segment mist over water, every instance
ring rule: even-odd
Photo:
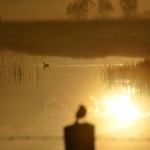
[[[74,115],[79,104],[85,104],[88,110],[88,114],[85,120],[95,125],[96,129],[96,149],[111,149],[136,149],[140,150],[149,148],[148,138],[149,136],[149,117],[150,113],[149,102],[149,89],[150,85],[149,72],[150,67],[149,54],[149,38],[150,34],[149,29],[149,20],[118,20],[116,21],[109,20],[105,21],[98,21],[56,22],[36,22],[26,23],[12,22],[8,23],[4,22],[0,25],[0,100],[0,149],[7,150],[14,150],[18,149],[29,150],[39,150],[43,149],[64,150],[63,131],[63,127],[74,122]],[[139,138],[144,137],[145,143],[132,143],[129,137]],[[115,144],[114,136],[120,139]]]
[[[66,124],[70,124],[73,120],[75,111],[79,104],[82,103],[86,105],[89,111],[89,113],[86,120],[91,121],[96,127],[96,136],[115,136],[115,131],[121,129],[110,129],[111,124],[109,123],[100,115],[95,114],[96,108],[93,98],[97,99],[100,105],[103,95],[110,94],[113,89],[130,86],[130,81],[128,85],[122,85],[125,79],[121,80],[122,74],[126,77],[127,76],[123,73],[124,69],[130,71],[130,68],[136,68],[136,65],[143,62],[144,58],[129,57],[121,56],[112,56],[89,59],[65,57],[38,56],[4,50],[0,52],[1,62],[0,73],[1,105],[1,113],[0,130],[1,136],[50,136],[63,137],[63,128]],[[3,149],[19,149],[23,147],[25,149],[48,149],[52,146],[54,150],[63,149],[64,146],[62,138],[54,140],[47,141],[39,140],[38,145],[36,140],[28,141],[19,140],[9,141],[9,145],[5,140],[1,141],[0,147]],[[105,142],[97,139],[96,144],[98,149],[103,145],[106,149],[110,149]],[[146,125],[141,129],[139,134],[136,129],[133,133],[133,136],[143,134]],[[118,80],[117,86],[112,84],[111,87],[108,83],[115,79]],[[44,69],[43,62],[48,63],[50,66]],[[119,72],[116,77],[113,76],[113,72]],[[150,112],[148,106],[145,111],[146,113]],[[111,66],[112,73],[107,72]],[[144,87],[148,84],[145,80]],[[126,143],[122,143],[123,148]],[[147,100],[143,100],[144,104]],[[147,106],[147,102],[143,107]],[[124,131],[119,131],[123,133],[124,135]],[[110,140],[110,146],[112,144]]]

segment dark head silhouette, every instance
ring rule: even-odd
[[[76,123],[78,123],[78,120],[82,118],[86,115],[86,108],[82,105],[81,104],[76,114]]]
[[[65,127],[64,131],[65,137],[65,146],[66,150],[94,150],[94,126],[88,123],[79,123],[79,120],[83,118],[86,114],[86,108],[82,105],[80,105],[78,110],[77,111],[75,115],[76,119],[75,124]]]

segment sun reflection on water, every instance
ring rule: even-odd
[[[136,91],[135,89],[127,88],[123,88],[121,89],[115,89],[108,93],[103,96],[101,100],[97,98],[92,97],[95,107],[92,111],[96,117],[102,120],[107,124],[106,126],[106,130],[113,131],[119,130],[121,129],[122,131],[128,129],[133,128],[136,126],[138,126],[138,122],[143,118],[149,117],[149,112],[144,113],[141,111],[139,106],[135,102],[137,97],[136,95]]]
[[[127,90],[125,90],[121,93],[118,93],[110,96],[106,96],[105,94],[103,101],[104,105],[106,102],[106,106],[108,110],[112,113],[117,120],[121,120],[123,121],[128,120],[126,121],[131,120],[132,120],[132,119],[140,117],[141,114],[137,108],[131,101],[131,91]]]

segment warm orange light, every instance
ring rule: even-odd
[[[133,99],[132,95],[133,90],[129,89],[123,89],[119,90],[115,90],[108,94],[104,96],[102,100],[94,99],[93,98],[95,105],[95,110],[94,112],[96,116],[98,116],[109,119],[112,123],[114,128],[120,128],[132,126],[134,124],[134,120],[136,120],[139,118],[144,117],[144,116],[139,110],[135,104],[133,103]]]
[[[113,95],[105,101],[106,103],[107,111],[110,111],[114,117],[118,120],[123,121],[127,121],[135,119],[140,117],[141,115],[141,114],[135,105],[131,102],[131,98],[130,95],[121,95],[117,94],[119,95]]]

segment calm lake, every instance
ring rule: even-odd
[[[87,110],[87,114],[81,122],[87,122],[95,126],[95,144],[96,150],[146,150],[150,148],[150,132],[149,128],[150,124],[150,52],[150,27],[150,21],[137,19],[133,20],[119,20],[102,20],[80,21],[74,22],[70,21],[16,22],[7,22],[2,21],[0,24],[0,150],[65,150],[64,141],[64,127],[75,123],[75,116],[80,104],[85,106]]]
[[[96,149],[107,150],[121,150],[132,149],[141,150],[150,148],[149,138],[150,136],[149,128],[150,122],[150,103],[149,99],[150,95],[150,79],[149,75],[150,71],[150,66],[149,57],[127,57],[120,55],[92,58],[85,58],[57,57],[38,55],[30,55],[23,52],[15,52],[10,49],[1,49],[0,54],[0,119],[0,149],[5,150],[50,150],[64,150],[63,132],[63,128],[67,125],[73,124],[75,120],[75,114],[78,107],[81,104],[85,105],[88,111],[85,121],[90,123],[95,126]],[[50,65],[44,65],[44,62]]]

